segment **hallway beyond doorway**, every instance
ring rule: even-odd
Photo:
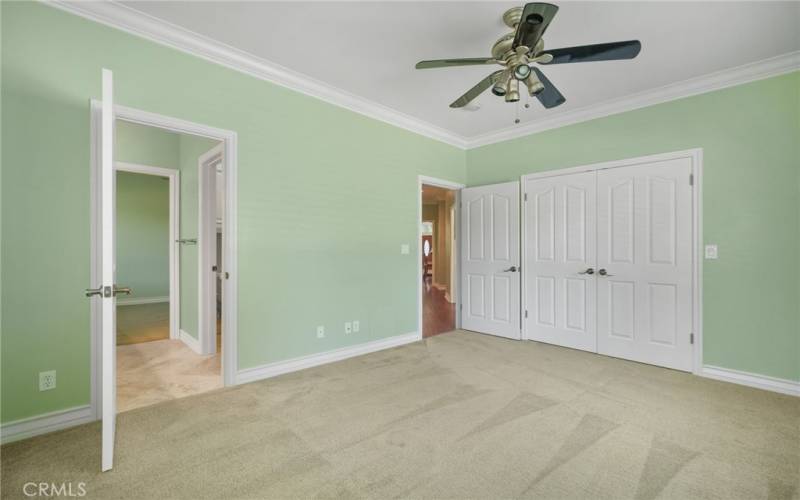
[[[423,289],[423,338],[429,337],[454,330],[455,328],[455,304],[447,301],[445,297],[445,292],[431,285],[431,277],[424,278]]]

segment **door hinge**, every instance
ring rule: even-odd
[[[528,318],[528,310],[525,310],[524,313],[524,317],[527,318]]]
[[[694,333],[690,333],[690,344],[694,344]]]
[[[526,193],[524,193],[524,201],[527,201],[528,199],[528,194]]]
[[[694,176],[692,172],[689,177],[689,185],[692,186],[694,185]]]
[[[459,309],[463,311],[463,304],[460,304],[459,307]]]

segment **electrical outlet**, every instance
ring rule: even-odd
[[[344,327],[346,335],[352,333],[353,329],[352,324],[351,322],[345,322]]]
[[[355,332],[359,332],[360,328],[360,324],[358,320],[352,322],[352,331]]]
[[[408,244],[401,244],[401,254],[406,255],[410,253],[410,245]]]
[[[39,375],[39,390],[44,391],[54,389],[56,388],[56,373],[55,369],[50,371],[40,372]]]
[[[716,244],[709,244],[705,245],[705,258],[708,259],[717,259],[718,257],[718,248]]]
[[[325,330],[324,326],[318,326],[317,329],[317,338],[319,338],[320,339],[325,337]]]

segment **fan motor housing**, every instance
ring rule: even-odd
[[[493,58],[499,60],[505,60],[508,53],[512,51],[512,47],[514,39],[514,33],[512,32],[503,36],[495,42],[496,43],[492,46],[491,53]]]

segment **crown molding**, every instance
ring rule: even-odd
[[[464,149],[467,142],[466,138],[401,112],[345,91],[279,65],[173,24],[112,1],[70,2],[63,0],[50,0],[45,4],[87,19],[106,25],[249,75],[299,92],[363,115],[436,140]]]
[[[800,70],[800,51],[790,53],[649,90],[643,92],[561,113],[554,116],[472,137],[465,137],[375,102],[371,101],[222,43],[113,1],[71,2],[64,0],[48,0],[46,4],[79,16],[126,32],[272,83],[288,88],[363,115],[462,149],[471,149],[570,125],[742,84]]]
[[[539,120],[520,126],[511,127],[470,138],[467,142],[466,150],[534,134],[548,130],[625,112],[675,100],[705,93],[800,70],[800,50],[783,55],[713,73],[613,100],[569,111],[552,117]]]

